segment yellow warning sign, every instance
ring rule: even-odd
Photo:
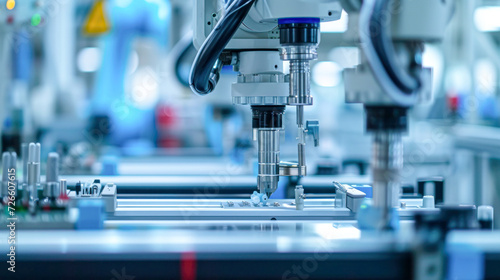
[[[83,32],[88,35],[100,35],[109,31],[110,25],[105,14],[104,0],[97,0],[94,4],[89,13],[84,23],[83,28]]]

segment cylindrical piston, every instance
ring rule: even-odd
[[[49,182],[57,182],[59,179],[59,155],[56,153],[49,153],[47,161],[46,176],[46,181]]]
[[[60,195],[62,196],[66,196],[67,194],[67,180],[65,179],[61,179],[60,182]]]
[[[44,185],[43,192],[44,197],[53,198],[57,198],[60,194],[60,186],[59,182],[48,182]]]
[[[401,133],[397,132],[375,132],[373,143],[372,158],[373,188],[373,202],[375,207],[393,208],[398,206],[400,181],[400,173],[403,167],[403,146]]]
[[[279,178],[280,146],[280,137],[278,129],[259,129],[258,134],[258,185],[261,193],[272,194],[277,189]]]
[[[29,162],[28,165],[28,188],[29,196],[34,198],[38,198],[37,189],[38,183],[37,176],[39,176],[40,172],[40,164],[36,162]]]

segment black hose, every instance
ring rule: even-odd
[[[226,13],[221,19],[206,39],[197,54],[191,69],[190,81],[189,81],[191,89],[198,95],[206,95],[214,90],[219,78],[219,74],[223,64],[218,61],[219,57],[245,18],[252,6],[255,0],[234,0],[228,2],[226,6]]]
[[[384,0],[376,2],[370,22],[371,27],[370,32],[374,48],[378,55],[388,75],[398,88],[405,94],[413,94],[421,85],[419,77],[419,71],[412,71],[408,73],[399,66],[396,60],[396,53],[389,34],[388,28],[390,25],[391,16],[392,11],[389,11],[389,4],[392,0]]]
[[[186,64],[191,64],[194,59],[194,55],[196,51],[193,44],[193,39],[190,35],[190,39],[187,43],[179,42],[184,44],[181,51],[175,62],[174,69],[175,74],[178,80],[183,86],[188,87],[190,86],[189,81],[189,73],[187,73]]]

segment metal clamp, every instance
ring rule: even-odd
[[[298,163],[294,162],[280,162],[279,167],[279,176],[306,176],[307,172],[307,170],[306,166],[299,166]]]
[[[319,146],[319,121],[317,120],[309,120],[307,121],[306,122],[306,128],[307,134],[312,135],[314,140],[314,145],[315,147]]]

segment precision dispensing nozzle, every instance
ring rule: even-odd
[[[288,105],[296,106],[296,120],[298,131],[297,135],[298,167],[298,176],[306,176],[305,144],[305,137],[307,130],[304,126],[304,106],[309,106],[313,104],[313,99],[310,93],[311,76],[310,65],[311,60],[317,59],[317,49],[319,41],[319,18],[283,18],[278,21],[280,31],[281,59],[285,61],[289,61],[290,68],[289,89]]]
[[[258,154],[258,173],[257,184],[260,193],[264,193],[269,197],[277,189],[278,185],[280,169],[280,132],[283,126],[282,117],[286,106],[252,106],[253,116],[252,126],[254,130],[257,130]]]

